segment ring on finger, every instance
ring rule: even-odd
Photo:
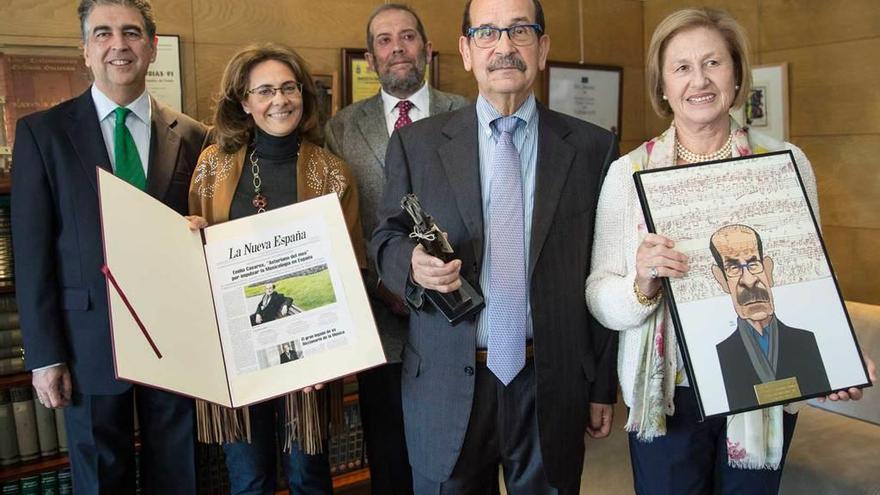
[[[649,272],[650,278],[655,279],[659,277],[658,271],[656,266],[651,266]]]

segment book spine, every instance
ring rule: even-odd
[[[59,451],[63,453],[68,452],[68,443],[67,439],[65,422],[64,417],[64,410],[59,408],[54,410]]]
[[[45,472],[40,474],[40,483],[42,491],[41,490],[42,495],[58,495],[58,485],[57,472],[53,471]]]
[[[59,470],[57,473],[58,485],[58,495],[72,495],[73,491],[72,484],[71,472],[69,468],[67,469]]]
[[[16,312],[0,312],[0,329],[15,329],[20,327],[19,320],[19,314]]]
[[[0,312],[17,312],[17,307],[16,300],[14,296],[10,294],[6,295],[0,297]]]
[[[21,495],[21,489],[20,484],[18,480],[13,480],[15,481],[4,482],[0,488],[0,494],[5,495]]]
[[[40,452],[42,456],[47,457],[58,453],[58,437],[56,427],[55,414],[53,410],[46,407],[38,401],[34,401],[35,413]]]
[[[36,426],[36,420],[34,407],[34,403],[30,386],[12,388],[10,392],[11,397],[20,457],[22,461],[27,461],[35,459],[39,457],[39,444]]]
[[[23,358],[24,354],[22,345],[13,345],[8,347],[0,347],[0,359],[7,358]]]
[[[11,329],[0,329],[0,347],[9,347],[15,345],[21,345],[23,341],[22,342],[21,330],[18,328]]]
[[[5,466],[17,463],[20,459],[18,451],[18,446],[14,416],[10,395],[8,389],[0,389],[0,466]]]
[[[21,495],[40,495],[40,475],[34,475],[26,477],[20,479]]]
[[[23,357],[15,357],[11,358],[0,359],[0,375],[8,375],[23,372],[24,370],[24,361]]]

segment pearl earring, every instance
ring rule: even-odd
[[[665,100],[667,100],[667,96],[666,95],[662,95],[662,99]]]

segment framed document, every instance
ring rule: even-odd
[[[333,194],[191,232],[184,217],[100,167],[98,181],[115,367],[118,378],[184,394],[229,407],[241,407],[385,363],[385,359],[339,202]],[[130,211],[138,211],[138,222],[131,222]]]
[[[183,96],[180,51],[180,38],[176,35],[157,35],[158,41],[156,57],[155,61],[149,66],[146,78],[147,88],[152,96],[163,103],[178,111],[183,113]]]
[[[747,125],[762,133],[781,141],[787,141],[789,137],[789,117],[788,70],[787,62],[779,64],[752,66],[752,88],[744,106],[736,111],[732,112],[737,121],[744,125]]]
[[[543,98],[549,108],[598,125],[615,133],[618,137],[622,135],[621,118],[622,94],[622,67],[594,65],[550,61],[544,73],[543,89],[544,93]]]
[[[784,151],[722,161],[637,172],[634,177],[648,230],[674,240],[677,249],[687,255],[690,269],[686,277],[664,279],[664,290],[690,381],[696,392],[702,416],[716,416],[825,395],[834,390],[871,385],[867,371],[800,176],[791,152]]]
[[[346,106],[352,103],[374,96],[379,92],[381,85],[377,75],[369,66],[365,57],[366,49],[348,48],[341,48],[342,65],[343,99],[342,105]],[[431,61],[426,71],[426,78],[430,83],[432,87],[439,88],[439,53],[435,51],[431,56]]]
[[[311,75],[317,92],[319,121],[322,127],[340,108],[339,98],[338,75],[337,71],[330,74],[315,73]]]

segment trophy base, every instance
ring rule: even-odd
[[[429,301],[441,312],[451,325],[455,325],[461,321],[474,315],[484,307],[484,298],[463,278],[461,279],[462,285],[458,291],[450,293],[441,293],[431,290],[424,291]]]

